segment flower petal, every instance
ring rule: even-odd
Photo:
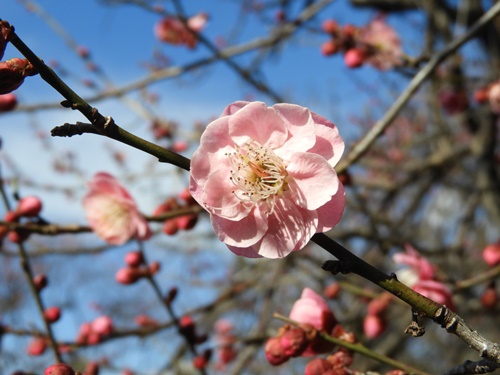
[[[344,142],[339,133],[337,128],[333,123],[321,116],[314,113],[312,113],[312,117],[315,123],[316,141],[315,146],[308,150],[308,152],[318,154],[322,156],[333,166],[337,164],[343,153],[345,146]]]
[[[284,150],[302,151],[306,151],[312,148],[316,142],[315,125],[311,113],[307,108],[296,105],[284,103],[276,104],[273,107],[282,119],[288,131],[288,139],[281,149],[276,150],[278,154],[286,151]]]
[[[226,243],[226,245],[244,248],[252,246],[262,238],[268,229],[268,224],[267,217],[261,213],[257,206],[245,217],[238,221],[228,220],[216,215],[211,215],[211,222],[220,241]]]
[[[227,246],[234,254],[248,258],[262,258],[262,256],[255,252],[252,247],[243,248],[227,245]]]
[[[343,185],[339,182],[338,190],[337,191],[330,201],[323,205],[316,211],[318,216],[318,222],[317,233],[322,233],[328,231],[338,224],[342,216],[344,210],[345,204],[345,193]]]
[[[260,144],[274,149],[283,145],[287,138],[287,131],[282,119],[273,108],[266,107],[265,103],[259,102],[254,102],[248,104],[231,116],[229,118],[229,132],[234,142],[241,145],[250,139],[256,141]]]
[[[299,196],[302,198],[296,203],[309,210],[315,210],[331,200],[332,196],[338,191],[339,181],[335,172],[329,163],[321,156],[316,154],[301,152],[297,152],[292,154],[288,162],[289,163],[286,169],[293,182],[300,191]]]

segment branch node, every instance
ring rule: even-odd
[[[330,260],[323,262],[322,269],[331,273],[336,276],[338,273],[347,274],[351,273],[353,269],[352,262],[348,261]]]

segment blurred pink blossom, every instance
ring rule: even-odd
[[[482,254],[483,259],[488,265],[493,267],[500,263],[500,240],[495,243],[492,243],[488,245],[483,249]]]
[[[104,240],[113,245],[120,245],[133,238],[140,240],[146,240],[152,235],[147,222],[140,213],[135,202],[126,189],[112,176],[106,173],[97,173],[89,183],[90,190],[84,198],[83,203],[89,225],[96,234]]]
[[[387,70],[392,68],[401,64],[401,59],[403,54],[400,39],[396,31],[385,22],[385,17],[381,16],[378,16],[369,23],[362,29],[359,37],[361,42],[367,45],[373,49],[366,59],[366,62],[381,70]]]
[[[332,167],[339,161],[344,149],[344,143],[333,123],[301,106],[289,104],[277,104],[270,108],[261,102],[244,102],[240,101],[227,106],[220,118],[208,125],[201,138],[201,145],[192,157],[190,188],[193,198],[210,213],[211,221],[218,238],[228,246],[235,254],[247,257],[281,258],[304,247],[315,233],[328,231],[340,221],[345,202],[344,189]]]
[[[190,30],[188,30],[182,21],[173,17],[166,17],[156,24],[154,30],[155,35],[160,41],[175,45],[181,45],[183,44],[190,48],[194,48],[197,44],[197,40],[195,36],[192,32],[199,33],[205,26],[209,16],[205,13],[200,13],[187,20],[187,24]]]
[[[425,258],[420,255],[416,249],[409,244],[405,244],[406,253],[398,253],[394,254],[393,259],[396,263],[410,266],[410,268],[397,273],[400,280],[419,293],[432,300],[448,307],[453,310],[455,309],[452,297],[452,293],[450,289],[441,282],[436,279],[435,267]]]

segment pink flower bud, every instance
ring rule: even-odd
[[[367,315],[364,320],[363,325],[363,329],[365,334],[367,338],[372,339],[377,337],[381,335],[384,331],[386,327],[386,323],[383,318],[378,315]]]
[[[93,331],[97,333],[101,336],[107,336],[111,334],[113,330],[113,322],[112,320],[109,316],[104,315],[97,317],[91,324],[92,331]]]
[[[7,112],[12,110],[16,107],[18,103],[16,94],[9,93],[4,95],[0,95],[0,113],[3,112]]]
[[[49,323],[53,323],[59,320],[61,316],[61,311],[59,307],[53,306],[45,309],[44,314],[44,319]]]
[[[9,241],[20,244],[24,242],[29,237],[30,233],[27,231],[15,230],[17,231],[13,231],[9,232],[8,237]]]
[[[322,358],[316,358],[312,360],[306,365],[306,367],[304,373],[306,375],[323,375],[327,372],[325,371],[331,370],[333,369],[333,365],[329,362],[326,360]]]
[[[289,327],[280,337],[280,342],[284,355],[290,357],[296,357],[301,355],[309,345],[309,341],[304,330],[298,327]]]
[[[194,321],[191,316],[187,315],[180,317],[179,324],[179,333],[185,337],[187,341],[194,344],[196,341],[196,325]]]
[[[178,153],[185,151],[188,147],[189,146],[187,142],[183,141],[175,141],[172,146],[172,150]]]
[[[332,35],[338,32],[339,28],[339,27],[338,23],[334,20],[330,19],[326,19],[328,20],[323,21],[322,25],[322,29],[325,33],[332,34]]]
[[[196,369],[200,370],[205,368],[208,362],[206,358],[203,355],[199,355],[193,358],[193,365]]]
[[[326,56],[330,56],[338,52],[339,50],[339,46],[337,42],[333,40],[328,40],[321,45],[321,51],[322,55]]]
[[[37,217],[40,213],[42,209],[42,203],[40,199],[34,196],[28,196],[19,200],[16,210],[17,216],[30,217]]]
[[[267,340],[264,348],[265,352],[265,356],[268,362],[273,366],[278,366],[288,361],[290,357],[285,354],[281,345],[281,339],[277,337],[272,337]]]
[[[364,50],[357,48],[351,48],[345,52],[344,58],[344,62],[348,68],[357,68],[363,65],[364,62],[366,58],[366,53]]]
[[[483,260],[491,267],[495,266],[500,263],[500,241],[498,241],[498,242],[487,245],[484,249],[482,253]]]
[[[134,319],[136,324],[142,327],[148,327],[153,328],[158,327],[159,323],[154,319],[144,314],[134,317],[136,318]]]
[[[90,332],[86,337],[86,341],[85,341],[87,345],[96,345],[100,343],[103,337],[96,332]]]
[[[178,222],[176,219],[169,219],[164,222],[162,229],[165,234],[169,235],[173,235],[177,233],[179,229]]]
[[[61,363],[57,363],[52,365],[45,369],[44,374],[45,375],[75,375],[75,371],[69,366],[65,364]]]
[[[119,283],[126,285],[132,284],[139,280],[142,276],[143,276],[141,272],[138,272],[138,269],[127,267],[123,268],[121,268],[115,275],[115,280]]]
[[[353,354],[349,350],[343,349],[345,350],[341,349],[336,352],[332,354],[331,354],[327,357],[327,361],[331,363],[335,368],[344,368],[348,367],[352,364],[353,360]]]
[[[153,215],[156,216],[161,215],[175,209],[179,208],[179,205],[175,198],[169,198],[163,203],[156,207],[154,212]]]
[[[196,204],[196,202],[192,196],[189,190],[189,188],[185,188],[179,193],[178,197],[185,202],[190,205]]]
[[[334,282],[330,284],[323,290],[323,294],[326,298],[330,299],[334,299],[337,298],[340,293],[341,289],[341,287],[339,283]]]
[[[236,357],[236,353],[235,349],[231,346],[228,345],[222,346],[218,352],[218,358],[220,362],[224,365],[228,364],[233,361]]]
[[[36,70],[32,64],[26,59],[14,58],[9,60],[0,62],[0,94],[6,94],[11,92],[18,88],[24,81],[25,77],[32,76],[37,74]]]
[[[129,251],[125,256],[125,263],[129,266],[133,268],[139,267],[143,262],[144,261],[143,254],[139,251]]]
[[[27,354],[33,356],[37,356],[42,355],[45,351],[47,347],[47,343],[45,339],[46,338],[38,337],[34,337],[29,343],[26,349]]]
[[[384,314],[388,307],[391,297],[391,295],[387,293],[383,293],[382,295],[377,298],[375,298],[368,304],[367,315],[380,315]]]
[[[189,230],[193,228],[196,224],[198,220],[198,216],[194,214],[190,214],[192,215],[187,215],[178,217],[176,221],[177,221],[177,225],[179,229],[184,230]]]
[[[36,275],[33,279],[33,283],[35,287],[38,292],[40,291],[48,285],[48,280],[45,274],[38,274],[40,275]]]
[[[12,211],[8,211],[5,215],[4,217],[4,221],[9,222],[16,222],[18,221],[18,217],[16,212]]]

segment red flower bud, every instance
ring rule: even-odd
[[[159,272],[160,268],[160,263],[158,262],[152,262],[152,263],[148,265],[147,269],[150,275],[154,275]]]
[[[30,217],[37,217],[40,213],[42,209],[42,204],[41,200],[37,197],[33,196],[28,196],[19,200],[16,210],[17,216]]]
[[[193,214],[191,215],[187,215],[178,217],[176,221],[177,221],[177,225],[179,229],[185,230],[189,230],[193,228],[196,224],[198,220],[198,216]]]
[[[158,326],[159,324],[156,320],[144,314],[143,314],[135,317],[135,323],[140,326],[143,327],[149,327],[154,328]]]
[[[296,357],[301,355],[307,347],[309,345],[309,341],[304,330],[298,327],[291,327],[284,331],[280,338],[280,342],[284,355],[290,357]]]
[[[37,356],[42,355],[45,351],[47,347],[47,343],[45,339],[46,338],[39,337],[35,337],[35,338],[31,340],[26,349],[27,354],[31,355],[32,356]]]
[[[493,310],[495,307],[498,301],[498,294],[494,287],[495,286],[491,287],[488,287],[484,292],[481,297],[481,303],[485,309],[489,310]]]
[[[113,330],[113,323],[112,319],[108,316],[104,315],[98,317],[91,323],[91,327],[92,331],[100,335],[101,336],[107,336],[111,334]]]
[[[25,77],[30,76],[36,75],[37,73],[33,65],[26,59],[14,58],[9,60],[0,62],[0,94],[6,94],[11,92],[18,88],[24,81]]]
[[[169,235],[173,235],[177,233],[179,229],[178,223],[176,219],[169,219],[164,222],[163,227],[162,229],[165,234]]]
[[[322,29],[325,33],[332,34],[332,35],[339,31],[339,27],[338,23],[334,20],[330,19],[326,19],[328,20],[323,21],[322,25]]]
[[[129,251],[125,256],[125,263],[129,266],[133,268],[139,267],[143,262],[144,261],[143,254],[139,251]]]
[[[36,275],[33,279],[33,283],[35,287],[38,292],[40,291],[48,285],[48,281],[46,275],[42,274],[38,274],[40,275]]]
[[[387,325],[385,321],[381,316],[377,315],[367,315],[364,319],[363,325],[363,329],[365,334],[367,338],[372,339],[377,337],[381,335],[384,331]]]
[[[9,93],[10,94],[0,95],[0,113],[3,112],[7,112],[13,110],[17,105],[17,98],[15,94]]]
[[[323,294],[326,298],[330,299],[334,299],[337,298],[341,290],[341,287],[339,283],[334,282],[330,284],[323,290]]]
[[[176,287],[172,287],[168,292],[167,297],[166,295],[165,301],[169,304],[171,304],[175,299],[178,293],[178,288]]]
[[[333,365],[329,362],[326,360],[322,358],[316,358],[312,360],[306,365],[306,367],[304,373],[306,375],[322,375],[326,373],[326,371],[331,370],[333,369]]]
[[[75,375],[75,371],[69,366],[65,364],[61,363],[57,363],[59,364],[54,364],[45,369],[44,374],[45,375]]]
[[[344,62],[348,68],[357,68],[363,65],[364,62],[366,58],[366,53],[364,50],[357,48],[351,48],[345,52],[344,58]]]
[[[484,249],[482,253],[483,260],[491,267],[495,266],[500,263],[500,241],[498,241],[498,242],[487,245]]]
[[[49,323],[53,323],[59,320],[61,315],[61,311],[59,307],[53,306],[46,309],[45,308],[44,315],[44,319]]]
[[[273,366],[278,366],[288,361],[290,357],[285,354],[281,344],[281,339],[277,337],[272,337],[267,340],[264,348],[265,352],[265,356],[268,362]]]
[[[126,268],[121,268],[115,275],[115,280],[119,283],[126,285],[132,284],[139,280],[143,275],[143,273],[139,271],[141,270],[135,268],[125,267]]]

